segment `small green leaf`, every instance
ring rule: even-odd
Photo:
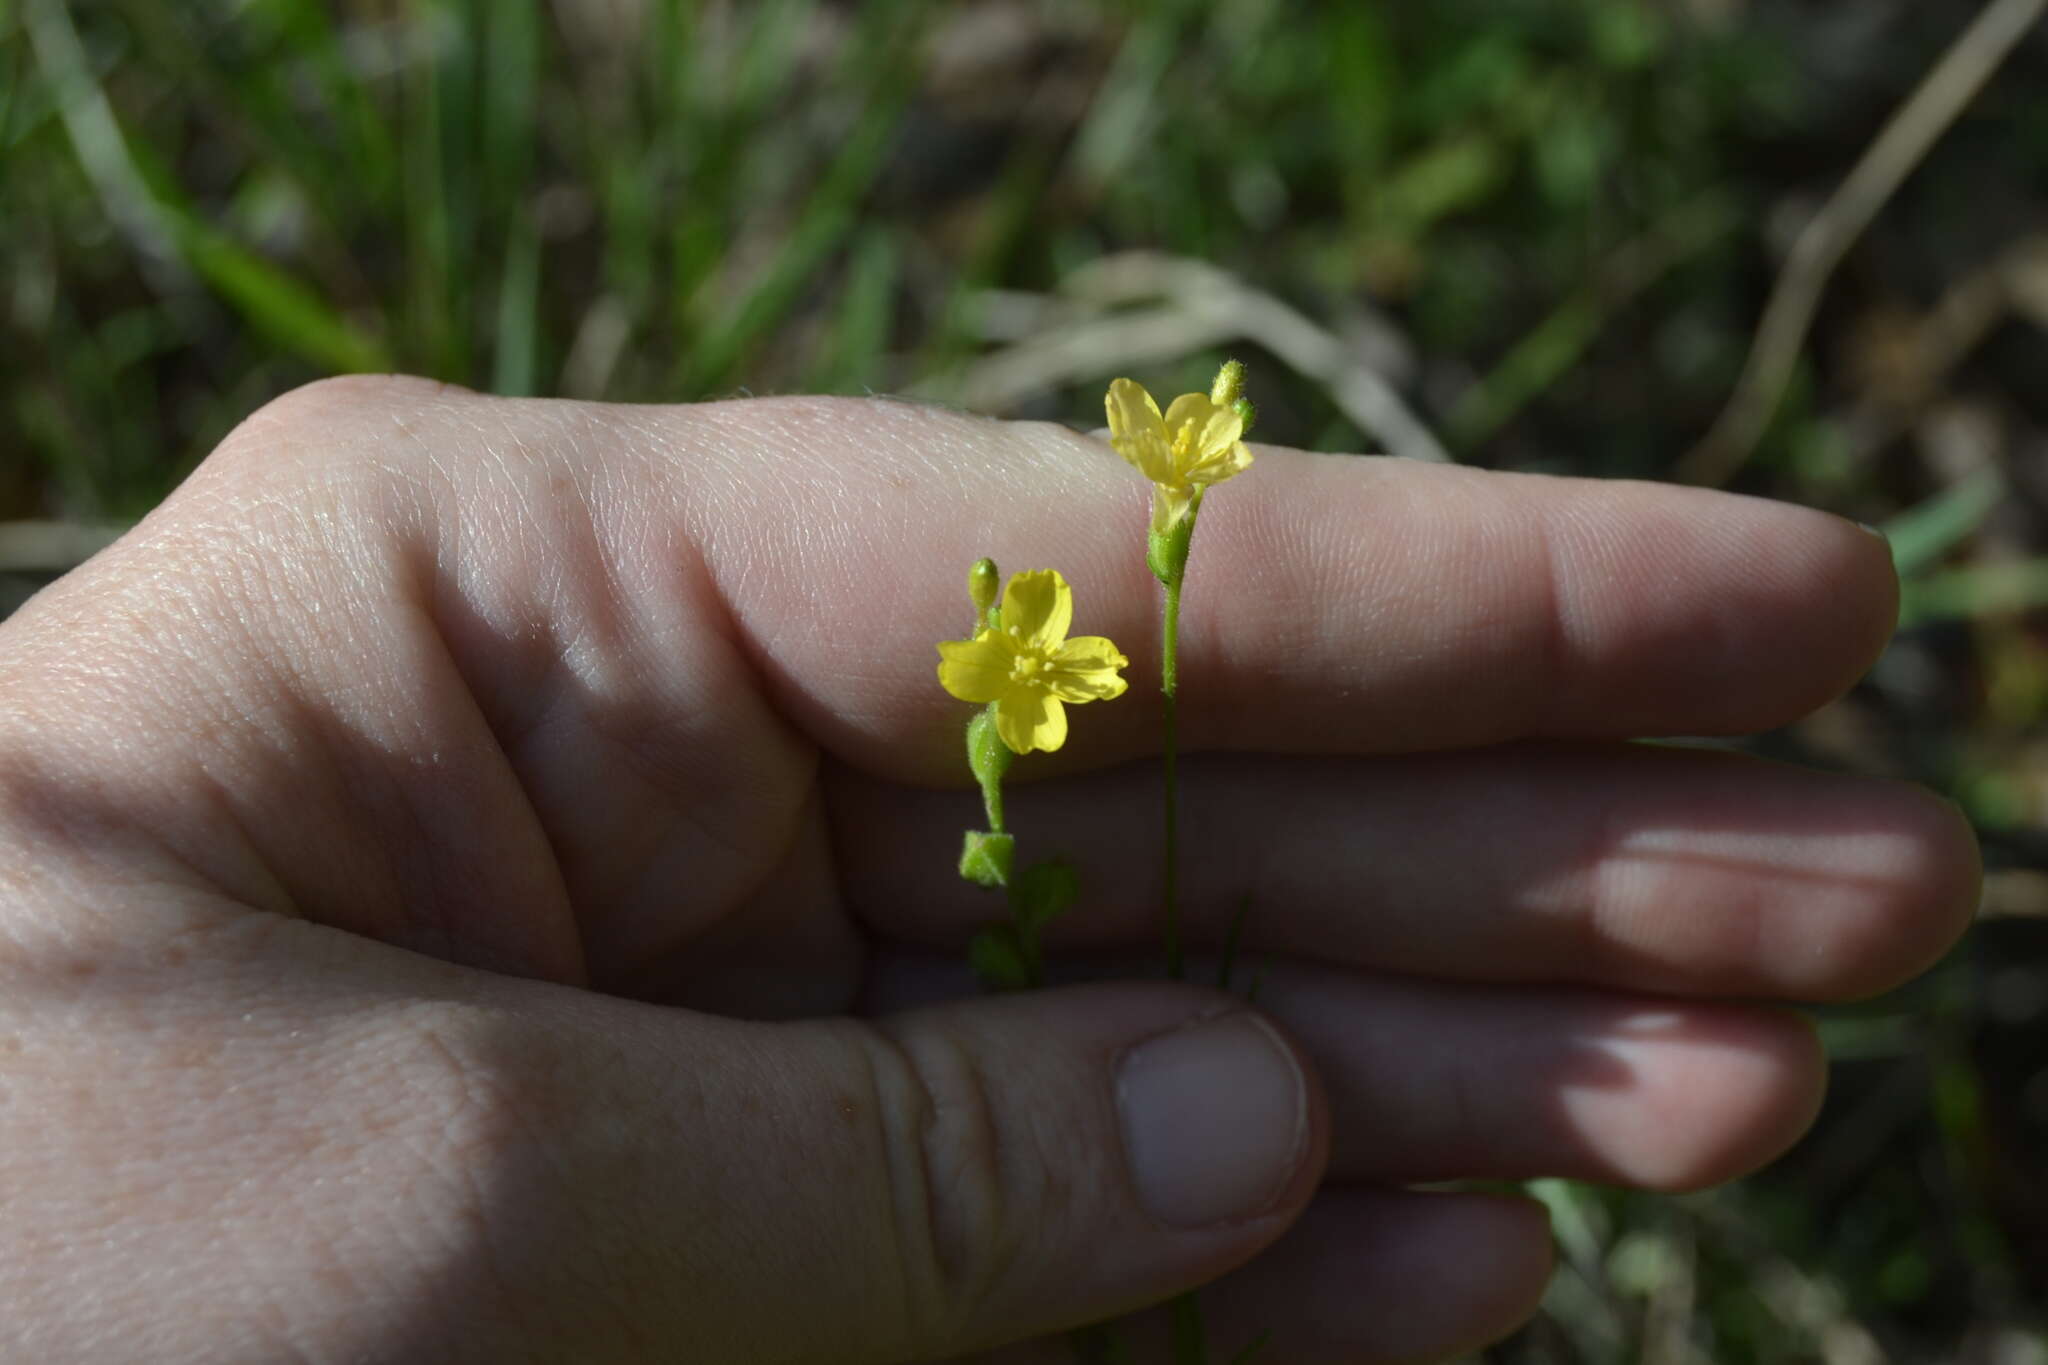
[[[1012,907],[1020,926],[1034,939],[1038,931],[1070,907],[1078,897],[1078,876],[1072,865],[1064,860],[1051,860],[1032,865],[1019,876],[1012,894]]]
[[[1014,926],[1006,923],[993,926],[976,935],[970,946],[970,962],[975,972],[985,985],[998,990],[1020,990],[1030,987],[1032,976]]]

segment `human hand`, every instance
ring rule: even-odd
[[[1499,1335],[1532,1309],[1549,1267],[1544,1218],[1521,1201],[1404,1185],[1550,1174],[1676,1190],[1727,1179],[1774,1156],[1810,1121],[1823,1073],[1809,1027],[1765,1002],[1862,995],[1921,970],[1960,932],[1974,904],[1975,852],[1959,817],[1919,790],[1620,740],[1741,732],[1792,720],[1848,685],[1889,632],[1895,586],[1880,542],[1810,511],[1680,488],[1528,478],[1271,450],[1204,510],[1182,648],[1183,817],[1189,935],[1212,949],[1248,895],[1247,951],[1275,955],[1257,1006],[1203,987],[1129,980],[975,997],[959,960],[993,905],[951,874],[959,833],[977,814],[931,646],[963,631],[965,565],[1056,566],[1076,585],[1080,629],[1114,637],[1135,660],[1130,698],[1076,711],[1068,747],[1015,770],[1010,810],[1030,853],[1073,857],[1084,898],[1049,937],[1082,976],[1138,975],[1159,936],[1150,687],[1156,589],[1139,556],[1149,491],[1106,446],[1070,432],[884,402],[784,400],[653,409],[494,400],[420,381],[358,378],[309,387],[256,414],[144,525],[0,627],[0,1206],[0,1354],[10,1359],[886,1362],[1000,1351],[1002,1361],[1068,1360],[1056,1333],[1196,1286],[1221,1342],[1271,1327],[1284,1362],[1430,1357]]]

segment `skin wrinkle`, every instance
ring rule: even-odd
[[[561,454],[516,459],[492,431],[489,483],[504,488],[511,501],[513,534],[544,558],[532,587],[546,607],[522,614],[545,623],[572,621],[572,634],[543,627],[552,642],[543,709],[493,726],[514,770],[530,775],[545,766],[545,747],[587,726],[657,793],[695,792],[696,782],[679,783],[669,764],[653,762],[638,724],[629,735],[613,727],[627,722],[602,706],[585,710],[582,694],[639,693],[642,686],[628,673],[610,674],[662,653],[644,632],[641,613],[624,609],[638,594],[615,567],[630,558],[610,533],[615,518],[600,510],[605,504],[628,505],[623,496],[576,481],[550,477],[551,493],[542,501],[533,492],[546,470],[565,464]],[[457,532],[436,535],[440,601],[453,592],[462,612],[486,619],[503,614],[501,608],[485,607],[473,590],[455,586],[467,578],[466,564],[475,559],[463,518],[442,511],[436,522]],[[622,861],[609,855],[600,867],[613,889],[599,892],[595,905],[624,905],[647,899],[630,887],[659,885],[663,874],[649,853]],[[663,806],[717,851],[750,855],[762,826],[751,819],[746,843],[707,817],[713,807],[696,800]],[[548,831],[557,861],[576,884],[596,870],[570,845]],[[643,851],[675,846],[677,824],[651,825],[637,838]],[[584,420],[563,418],[552,427],[573,453],[583,443]],[[574,584],[556,565],[572,562],[599,565],[598,582]],[[529,526],[551,528],[535,543],[524,529]],[[717,903],[731,909],[741,897],[719,894]],[[673,572],[686,585],[693,577],[686,566]],[[744,867],[760,860],[748,856],[731,860]],[[521,787],[540,791],[530,779]]]
[[[804,797],[816,783],[820,755],[785,718],[766,706],[749,706],[759,719],[776,728],[783,750],[777,782],[799,799],[780,802],[777,811],[760,812],[758,801],[750,803],[742,832],[720,827],[709,815],[723,803],[701,800],[678,807],[678,819],[687,821],[705,841],[732,854],[738,866],[755,866],[755,876],[723,887],[723,915],[697,921],[702,931],[746,908],[758,891],[774,877],[784,854],[800,840],[807,802]],[[698,617],[708,619],[710,636],[724,643],[737,676],[725,681],[725,694],[749,699],[768,695],[745,633],[738,628],[729,602],[718,591],[701,553],[693,544],[686,563],[671,568],[672,581],[679,585],[677,596],[688,595]],[[599,731],[636,767],[641,766],[636,736],[607,731],[600,721]],[[707,715],[719,709],[707,706]]]
[[[945,1302],[944,1232],[936,1204],[925,1139],[936,1107],[928,1086],[899,1043],[879,1024],[858,1030],[857,1047],[869,1085],[873,1137],[885,1157],[880,1166],[888,1178],[889,1229],[895,1233],[889,1261],[902,1294],[894,1331],[895,1353],[913,1359],[924,1353],[919,1344],[935,1339],[943,1329],[937,1306]]]
[[[883,1020],[872,1021],[874,1041],[896,1059],[918,1095],[914,1141],[922,1188],[916,1201],[926,1222],[914,1244],[930,1258],[931,1303],[945,1305],[944,1317],[935,1320],[929,1310],[918,1315],[924,1326],[911,1339],[919,1355],[930,1349],[927,1343],[958,1339],[965,1324],[984,1319],[997,1288],[1006,1284],[1020,1256],[1022,1233],[1005,1197],[1009,1184],[1003,1177],[1002,1129],[986,1077],[964,1049],[933,1038],[918,1039]]]

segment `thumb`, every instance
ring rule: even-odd
[[[1105,1318],[1214,1278],[1272,1242],[1302,1210],[1325,1162],[1327,1119],[1314,1079],[1291,1043],[1232,996],[1169,983],[1098,985],[958,1002],[880,1018],[767,1023],[726,1019],[458,967],[306,923],[167,903],[154,932],[75,915],[0,955],[0,1180],[14,1254],[0,1256],[0,1357],[97,1359],[110,1339],[149,1339],[149,1359],[677,1360],[731,1365],[856,1365],[945,1356]]]
[[[610,1068],[583,1071],[575,1122],[555,1134],[548,1164],[584,1190],[585,1235],[613,1260],[598,1273],[630,1290],[641,1331],[718,1361],[898,1361],[948,1355],[1092,1322],[1164,1299],[1222,1274],[1276,1239],[1303,1209],[1323,1170],[1327,1123],[1319,1090],[1296,1048],[1241,1000],[1192,987],[1153,983],[1085,987],[951,1003],[868,1022],[743,1023],[633,1005],[610,1011],[586,1056],[612,1056]],[[639,1115],[630,1134],[618,1132],[619,1114]]]

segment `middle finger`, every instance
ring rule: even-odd
[[[1707,751],[1621,746],[1529,746],[1397,759],[1322,761],[1196,756],[1185,762],[1180,843],[1182,915],[1190,944],[1217,946],[1242,908],[1246,947],[1339,964],[1464,980],[1581,983],[1664,993],[1820,1000],[1872,994],[1923,970],[1949,943],[1974,908],[1979,865],[1966,824],[1949,805],[1910,785],[1848,778]],[[1082,900],[1049,931],[1053,949],[1142,951],[1162,941],[1157,769],[1139,766],[1014,789],[1007,799],[1021,859],[1069,857],[1081,872]],[[954,946],[1001,913],[998,903],[954,875],[961,829],[981,823],[973,795],[901,789],[836,771],[829,799],[844,888],[852,907],[883,937]]]

